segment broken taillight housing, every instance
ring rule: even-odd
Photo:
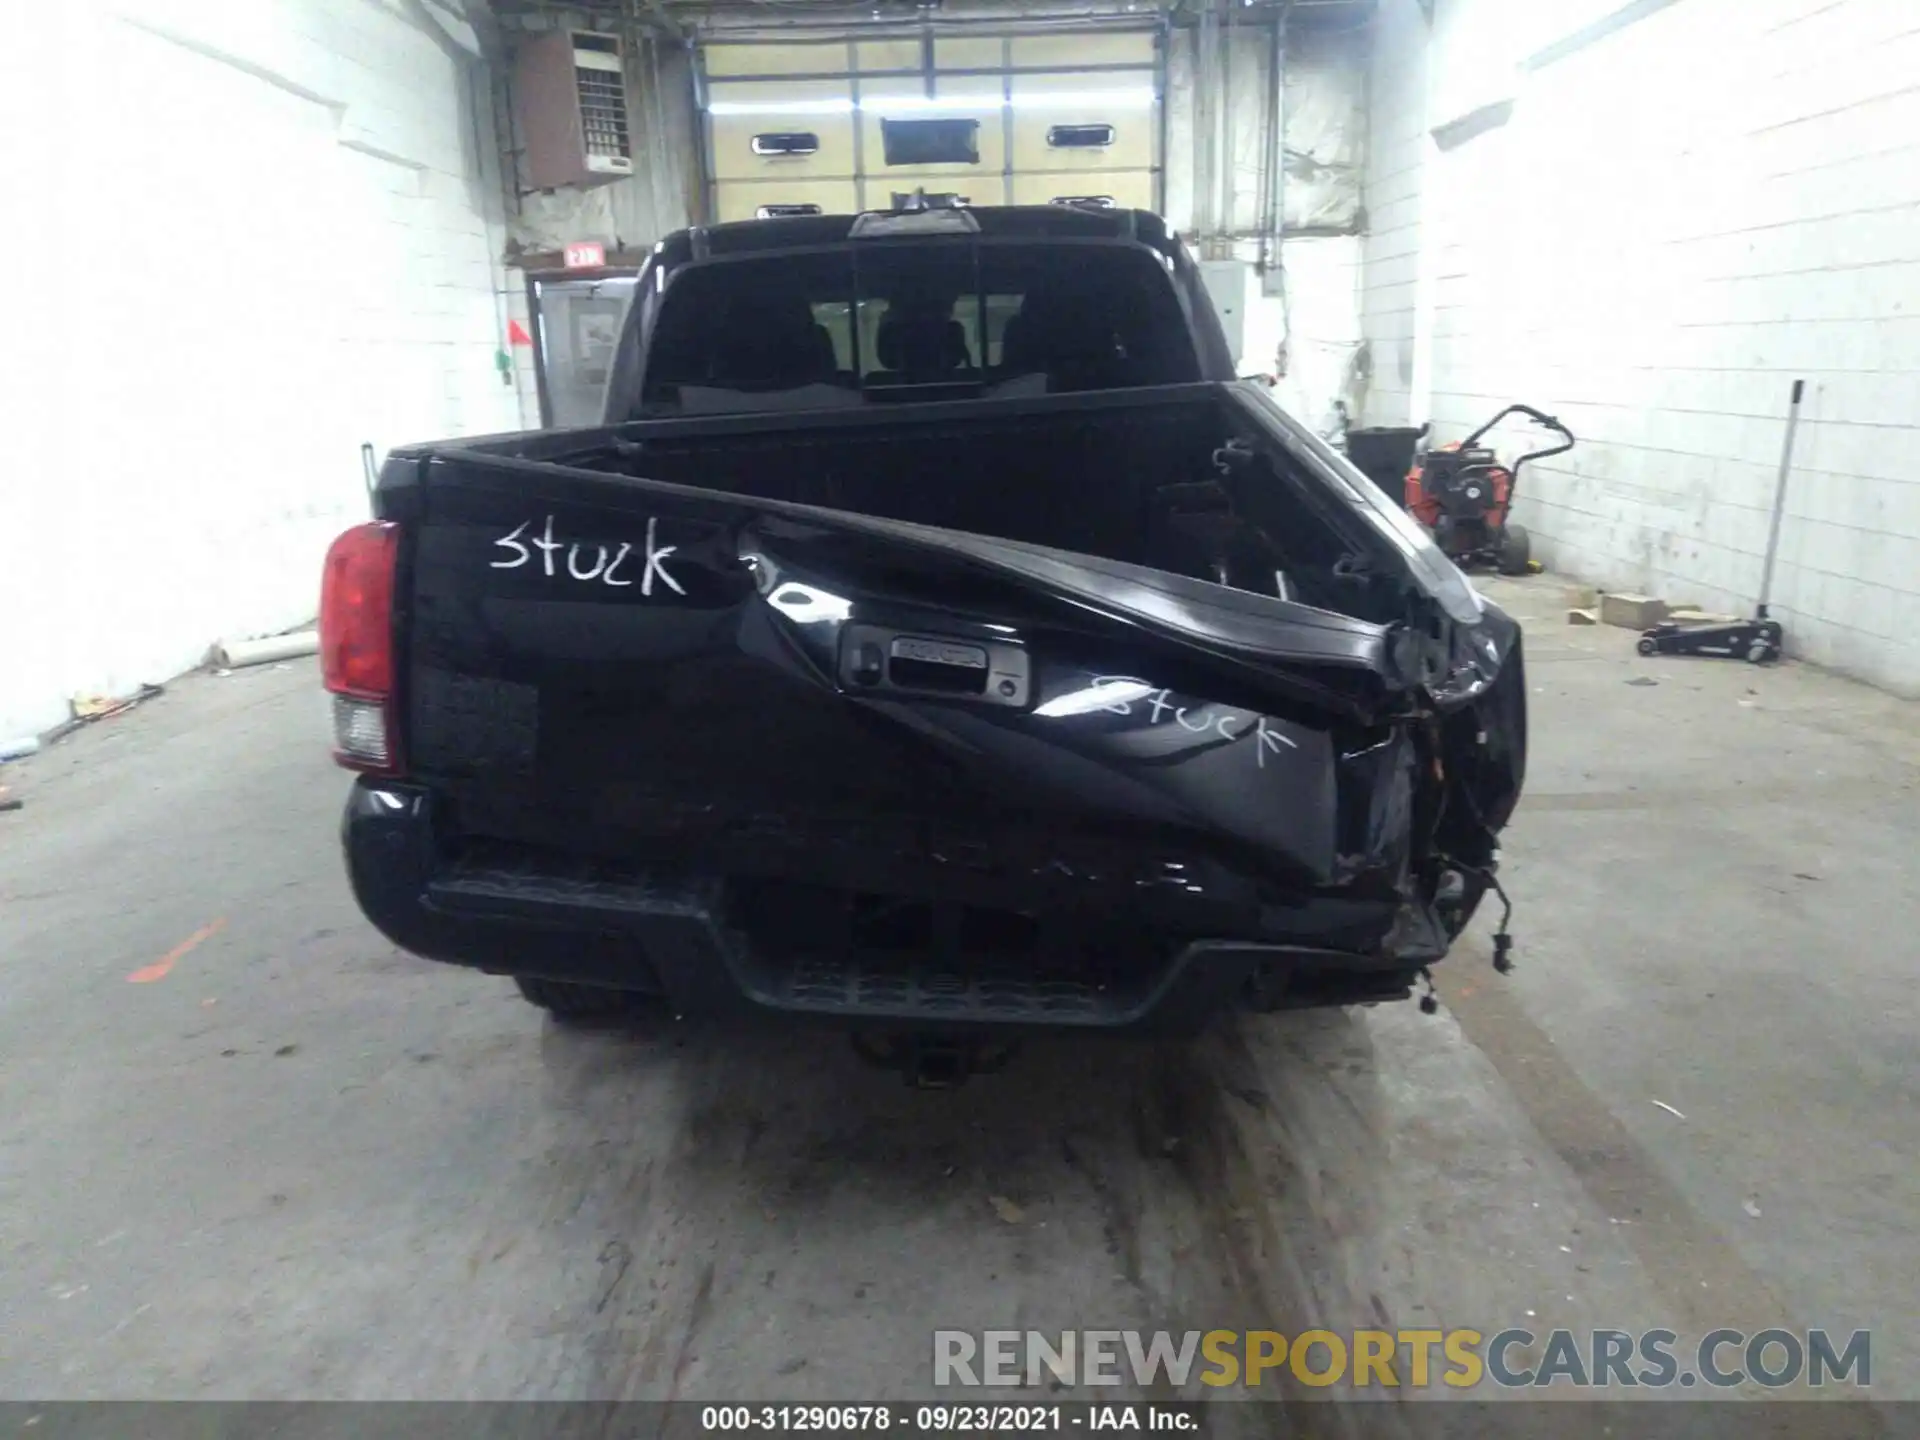
[[[324,564],[319,622],[320,654],[324,685],[331,694],[335,760],[352,769],[390,773],[397,768],[393,706],[394,674],[394,588],[399,532],[392,522],[370,522],[348,529],[332,543]]]

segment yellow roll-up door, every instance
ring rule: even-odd
[[[723,222],[805,210],[848,214],[889,207],[894,195],[917,190],[956,194],[971,205],[1038,204],[1078,198],[1152,210],[1161,203],[1163,43],[1156,30],[1137,28],[1041,35],[851,34],[828,41],[707,42],[700,51],[712,217]]]

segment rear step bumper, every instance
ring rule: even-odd
[[[720,882],[643,875],[445,862],[435,841],[431,794],[412,786],[362,778],[353,786],[342,826],[351,887],[364,913],[395,945],[426,958],[488,971],[663,994],[678,1014],[711,1014],[744,1009],[878,1026],[907,1025],[927,1029],[1028,1028],[1170,1033],[1191,1032],[1221,1008],[1240,1003],[1271,1009],[1405,998],[1418,964],[1296,944],[1203,940],[1186,944],[1150,972],[1101,982],[978,958],[948,962],[922,955],[767,955],[728,921]]]

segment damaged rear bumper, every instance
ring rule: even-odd
[[[754,923],[753,904],[726,882],[528,851],[453,852],[436,827],[434,796],[421,787],[363,778],[352,790],[342,828],[350,881],[363,912],[395,945],[426,958],[481,970],[660,994],[677,1014],[767,1013],[867,1027],[942,1031],[1044,1029],[1130,1033],[1190,1033],[1223,1008],[1289,1009],[1405,998],[1422,968],[1444,955],[1449,938],[1431,914],[1409,908],[1398,917],[1388,943],[1351,947],[1299,938],[1187,938],[1100,973],[942,943],[908,950],[795,949]],[[1344,939],[1339,921],[1307,908],[1290,923]]]

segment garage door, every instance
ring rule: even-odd
[[[889,206],[895,193],[953,193],[974,204],[1036,204],[1070,200],[1160,209],[1165,45],[1157,28],[1050,34],[936,35],[848,40],[707,43],[700,52],[711,215],[723,221],[790,213],[850,213]]]

